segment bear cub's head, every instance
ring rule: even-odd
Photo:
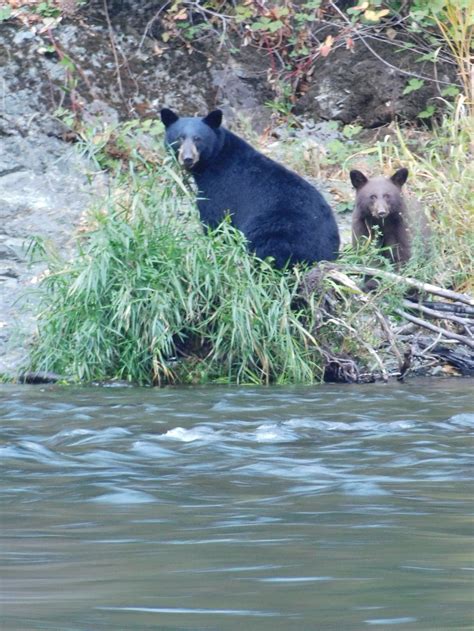
[[[377,221],[382,220],[401,211],[403,207],[403,202],[401,192],[402,187],[406,182],[408,175],[408,169],[402,168],[397,171],[389,178],[382,177],[368,178],[360,171],[354,169],[350,173],[350,178],[353,185],[356,190],[356,206],[363,215]]]
[[[200,163],[204,163],[209,160],[217,149],[219,144],[218,131],[222,122],[222,110],[213,111],[203,118],[195,117],[180,117],[169,109],[163,108],[160,113],[162,121],[166,129],[165,142],[175,153],[179,162],[186,170],[191,171]]]

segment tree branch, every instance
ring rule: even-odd
[[[430,323],[420,318],[418,318],[400,309],[395,309],[395,313],[396,313],[407,320],[416,324],[421,327],[425,328],[438,333],[444,337],[455,340],[468,346],[474,350],[474,342],[466,337],[446,330],[440,327]]]
[[[455,315],[449,313],[445,313],[438,311],[417,303],[413,302],[409,300],[403,300],[403,306],[409,309],[417,310],[425,314],[434,318],[448,320],[459,324],[464,327],[467,332],[471,335],[471,332],[468,327],[470,321]]]
[[[405,276],[384,270],[356,265],[351,265],[345,270],[348,274],[352,273],[363,274],[371,276],[378,276],[392,280],[397,282],[401,282],[426,292],[466,304],[474,308],[474,299],[469,295],[460,293],[427,283]]]

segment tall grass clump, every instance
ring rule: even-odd
[[[474,40],[474,0],[446,0],[440,5],[431,7],[435,22],[445,43],[456,63],[459,77],[463,87],[464,96],[470,115],[474,117],[474,70],[473,66]]]
[[[81,236],[77,254],[69,261],[49,257],[49,272],[40,283],[42,305],[38,318],[38,334],[32,354],[32,369],[52,371],[84,381],[118,378],[142,384],[225,382],[230,383],[309,383],[321,379],[322,372],[320,347],[310,332],[314,327],[312,311],[309,306],[302,311],[294,308],[300,279],[298,273],[283,273],[248,254],[243,236],[226,221],[214,232],[204,233],[185,187],[173,165],[166,161],[154,170],[153,176],[145,170],[136,170],[132,160],[128,173],[116,176],[107,201],[90,214],[88,231]]]
[[[401,164],[409,168],[410,173],[409,186],[413,198],[417,199],[430,220],[433,231],[430,264],[426,267],[426,256],[413,259],[411,274],[439,285],[462,291],[472,291],[474,287],[473,271],[474,267],[474,164],[473,147],[474,119],[464,110],[464,99],[460,96],[457,102],[439,123],[435,123],[430,132],[412,132],[408,136],[400,129],[396,129],[396,139],[380,145],[380,162],[390,170]]]

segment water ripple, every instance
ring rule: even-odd
[[[439,628],[470,628],[473,572],[466,560],[472,547],[474,394],[468,380],[407,385],[358,387],[105,389],[0,386],[0,433],[2,533],[5,543],[2,578],[4,626],[13,629],[123,629],[156,628],[253,630],[292,631],[322,627],[358,631],[369,626],[385,626],[431,631],[434,621]]]

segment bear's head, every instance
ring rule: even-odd
[[[175,153],[180,164],[186,169],[191,171],[200,163],[204,163],[210,159],[219,147],[219,131],[222,121],[222,110],[213,111],[203,118],[195,117],[180,117],[170,109],[164,108],[161,111],[161,119],[166,129],[165,142]]]
[[[389,216],[400,212],[403,206],[401,190],[408,177],[408,170],[405,168],[401,168],[394,173],[390,178],[381,177],[367,178],[361,171],[353,170],[350,173],[350,178],[353,185],[356,190],[356,206],[364,216],[370,216],[375,220],[382,220]]]

